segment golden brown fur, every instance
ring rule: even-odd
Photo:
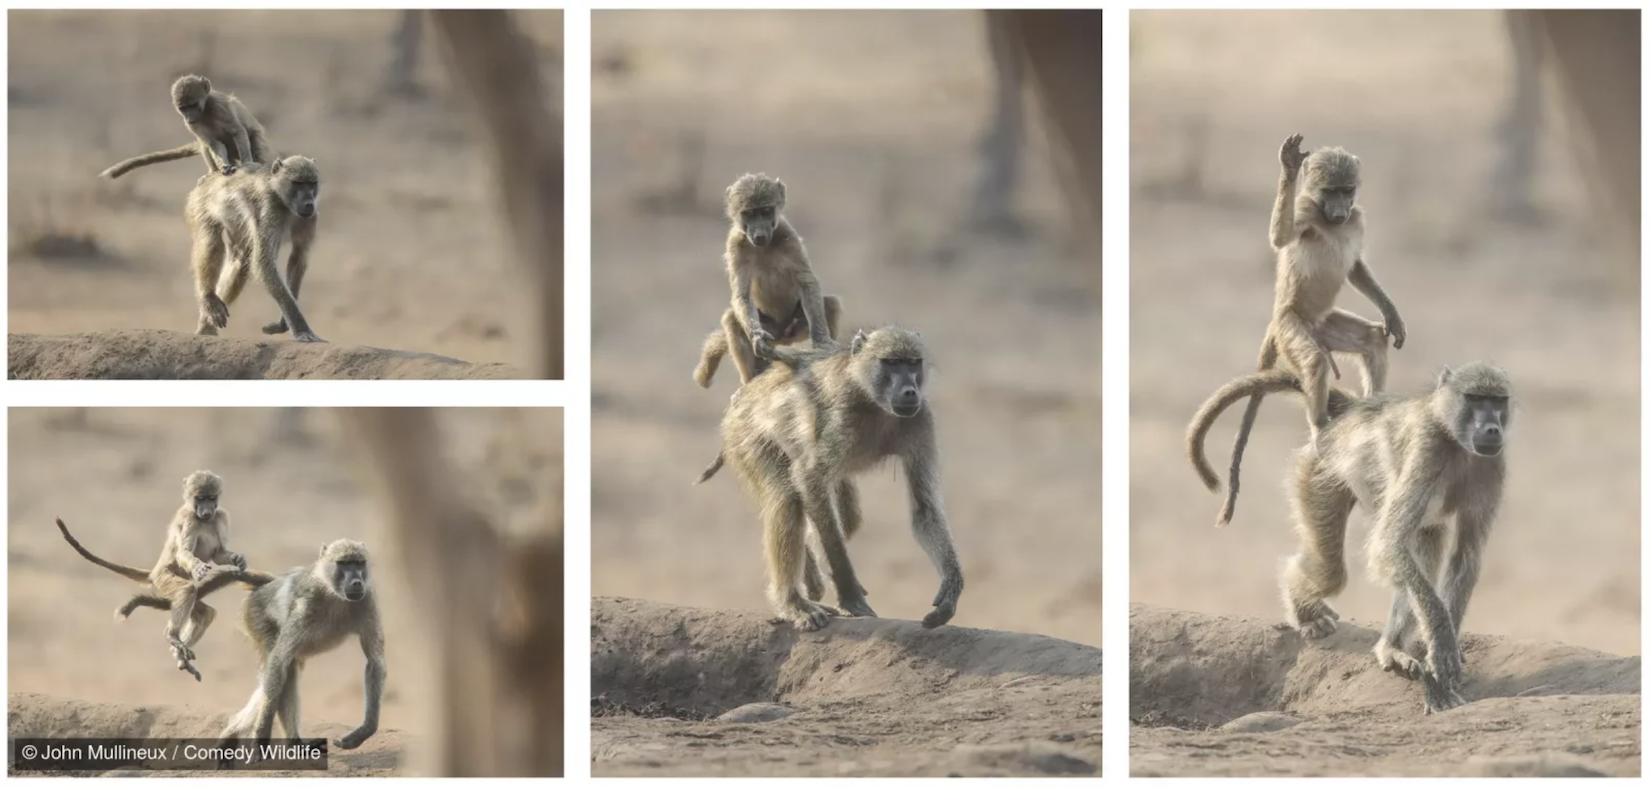
[[[250,164],[271,162],[275,157],[267,142],[264,128],[238,98],[212,89],[210,81],[204,76],[186,75],[175,81],[171,89],[173,105],[197,141],[173,149],[138,156],[115,165],[101,173],[101,177],[114,179],[138,167],[200,155],[206,163],[208,173],[228,175]]]
[[[193,266],[199,310],[198,335],[214,335],[229,322],[229,306],[239,295],[250,273],[262,282],[281,311],[281,320],[264,327],[265,333],[281,333],[289,324],[296,341],[319,342],[298,308],[297,293],[307,267],[308,255],[315,238],[320,186],[319,170],[313,160],[300,156],[290,156],[265,165],[249,165],[231,177],[202,176],[187,198],[185,214],[193,240]],[[281,243],[290,235],[292,244],[284,283],[276,266]],[[226,272],[226,258],[235,262]]]
[[[1300,548],[1283,569],[1281,584],[1288,621],[1307,638],[1322,638],[1334,632],[1339,615],[1324,601],[1342,591],[1347,581],[1345,546],[1347,521],[1354,507],[1362,504],[1372,522],[1365,552],[1373,579],[1394,588],[1390,617],[1374,652],[1382,668],[1422,681],[1426,714],[1463,705],[1460,626],[1479,573],[1482,554],[1500,504],[1506,473],[1506,429],[1510,426],[1512,385],[1505,371],[1481,361],[1442,370],[1434,389],[1414,397],[1382,393],[1356,400],[1336,392],[1332,417],[1311,444],[1298,451],[1290,494]],[[1207,486],[1215,476],[1203,457],[1202,438],[1225,407],[1247,395],[1306,387],[1286,370],[1273,370],[1233,380],[1202,406],[1188,431],[1188,453]],[[1422,650],[1406,642],[1419,619]]]
[[[731,293],[731,307],[723,313],[722,325],[706,338],[694,377],[699,386],[707,388],[723,356],[732,355],[743,385],[764,369],[767,346],[793,344],[808,335],[816,347],[835,342],[842,305],[838,297],[823,295],[801,238],[783,215],[786,199],[785,183],[762,173],[746,173],[727,188],[725,206],[730,225],[724,257]]]
[[[1270,241],[1278,256],[1275,302],[1259,355],[1258,370],[1269,370],[1282,358],[1286,369],[1296,374],[1304,383],[1307,421],[1312,436],[1328,421],[1327,402],[1332,352],[1357,354],[1366,397],[1385,389],[1387,338],[1392,335],[1395,348],[1403,348],[1406,331],[1394,305],[1376,281],[1363,257],[1364,215],[1355,198],[1360,182],[1360,160],[1340,148],[1323,148],[1309,155],[1300,151],[1300,134],[1289,137],[1280,148],[1281,173],[1271,221]],[[1235,440],[1229,492],[1216,524],[1230,523],[1236,501],[1238,464],[1261,403],[1259,395],[1250,399]],[[1377,324],[1333,305],[1344,283],[1349,282],[1378,306],[1384,320]]]
[[[937,627],[952,619],[963,587],[962,572],[942,505],[933,414],[927,403],[925,348],[917,332],[895,327],[857,333],[848,346],[829,345],[800,352],[784,348],[770,348],[770,358],[782,362],[748,382],[730,403],[722,421],[722,451],[700,479],[708,479],[725,460],[732,463],[749,495],[756,500],[763,516],[770,602],[778,616],[805,630],[820,629],[835,615],[875,616],[849,560],[845,539],[859,527],[860,513],[852,478],[890,459],[899,459],[910,490],[913,533],[941,575],[941,585],[922,626]],[[821,605],[807,595],[804,584],[809,523],[831,572],[841,611]]]

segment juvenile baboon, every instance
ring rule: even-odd
[[[275,157],[268,145],[263,127],[238,98],[212,89],[210,81],[205,76],[187,75],[176,80],[171,89],[173,105],[197,141],[172,149],[138,156],[113,166],[101,173],[101,177],[114,179],[135,168],[152,164],[183,159],[198,154],[205,160],[208,173],[228,175],[253,163],[270,163]]]
[[[147,571],[107,561],[86,550],[71,534],[60,518],[55,522],[68,544],[87,560],[136,582],[149,584],[148,592],[141,592],[115,611],[117,619],[124,619],[140,604],[172,610],[164,632],[178,667],[200,680],[201,676],[192,663],[196,657],[192,649],[216,617],[216,610],[199,600],[204,594],[202,582],[221,565],[228,565],[242,573],[217,580],[212,590],[238,579],[255,585],[257,573],[247,573],[245,556],[227,549],[229,515],[219,507],[223,479],[210,471],[200,470],[189,475],[183,482],[183,503],[168,525],[166,539],[153,570]],[[145,600],[166,600],[166,607]]]
[[[819,630],[835,615],[874,616],[846,552],[845,535],[858,527],[860,516],[851,478],[891,458],[901,459],[910,490],[913,533],[941,576],[941,585],[922,626],[933,629],[953,618],[964,579],[941,502],[934,418],[926,405],[924,346],[916,331],[887,326],[868,333],[858,331],[846,348],[833,344],[804,351],[769,347],[770,358],[784,364],[751,380],[729,406],[722,421],[723,450],[700,478],[709,479],[726,459],[732,462],[749,494],[757,500],[763,514],[770,602],[779,615],[803,630]],[[802,584],[807,553],[805,516],[819,540],[843,611],[823,606],[803,594]]]
[[[1396,308],[1375,279],[1363,255],[1364,213],[1355,200],[1360,181],[1360,159],[1336,146],[1307,154],[1300,151],[1301,135],[1287,137],[1279,152],[1282,168],[1271,221],[1270,243],[1278,255],[1274,310],[1259,353],[1258,370],[1270,370],[1280,360],[1304,382],[1308,427],[1312,437],[1328,422],[1327,401],[1332,352],[1358,355],[1365,397],[1384,390],[1387,371],[1387,337],[1392,336],[1395,348],[1403,348],[1406,334]],[[1236,501],[1239,464],[1262,399],[1258,394],[1248,402],[1233,448],[1228,495],[1218,516],[1217,526],[1230,523]],[[1344,282],[1349,282],[1375,304],[1384,317],[1380,324],[1333,306]]]
[[[746,173],[727,188],[725,196],[726,214],[731,223],[724,257],[731,293],[731,307],[724,312],[721,327],[707,336],[693,377],[700,387],[708,387],[723,356],[732,355],[743,386],[766,367],[766,347],[801,341],[805,326],[813,344],[820,347],[836,341],[841,302],[837,296],[823,295],[801,238],[783,215],[787,193],[783,181],[761,173]]]
[[[1321,638],[1335,631],[1338,614],[1324,601],[1346,587],[1345,545],[1347,520],[1354,506],[1362,503],[1372,522],[1367,542],[1368,568],[1374,580],[1395,589],[1390,615],[1374,655],[1382,668],[1422,682],[1426,714],[1462,706],[1460,628],[1502,495],[1507,468],[1503,451],[1511,418],[1511,381],[1503,370],[1482,362],[1470,362],[1454,369],[1444,368],[1432,390],[1414,397],[1383,393],[1357,400],[1335,391],[1327,400],[1334,415],[1317,436],[1317,445],[1299,449],[1290,494],[1300,548],[1283,569],[1281,583],[1287,619],[1306,638]],[[1215,418],[1238,399],[1284,390],[1304,391],[1304,382],[1286,370],[1275,370],[1236,379],[1217,391],[1200,409],[1188,430],[1188,452],[1202,479],[1213,488],[1216,476],[1203,455],[1203,440]],[[1419,618],[1422,650],[1406,643]]]
[[[250,272],[261,280],[281,311],[281,319],[264,327],[265,333],[283,333],[289,325],[296,341],[322,342],[312,331],[298,308],[297,297],[315,236],[320,187],[319,170],[314,160],[301,156],[290,156],[267,164],[244,166],[238,177],[221,178],[204,175],[188,196],[185,213],[193,239],[193,266],[200,313],[197,334],[214,335],[229,322],[228,305],[238,297]],[[287,281],[283,282],[276,265],[281,245],[289,235],[293,246],[287,262]],[[235,262],[226,272],[224,268],[226,254]]]
[[[338,647],[350,634],[357,636],[365,657],[364,692],[365,700],[364,719],[359,727],[332,744],[342,749],[356,749],[376,732],[385,677],[384,640],[376,600],[369,578],[368,555],[364,544],[344,538],[322,546],[316,561],[286,573],[249,593],[242,605],[243,626],[260,656],[260,680],[247,705],[230,720],[219,739],[253,738],[261,743],[269,741],[277,715],[288,738],[299,738],[299,676],[305,660]]]

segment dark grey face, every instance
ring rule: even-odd
[[[774,229],[777,223],[777,210],[775,206],[764,206],[747,209],[741,213],[741,222],[743,232],[753,245],[760,247],[765,246],[772,238]]]
[[[1325,221],[1331,224],[1338,225],[1345,223],[1350,217],[1356,196],[1357,186],[1344,184],[1325,185],[1319,192],[1318,198],[1321,214]]]
[[[218,495],[197,494],[193,500],[193,507],[196,517],[201,520],[210,520],[215,516],[218,506]]]
[[[1505,444],[1505,433],[1510,417],[1507,397],[1464,394],[1459,428],[1465,445],[1477,456],[1496,456],[1501,453]]]
[[[887,400],[886,406],[893,415],[903,418],[915,417],[923,407],[923,360],[919,358],[880,358],[879,362],[878,379],[878,390],[886,392]]]
[[[290,210],[299,217],[306,218],[314,217],[318,213],[319,183],[312,181],[288,181],[283,191],[283,198]]]
[[[341,560],[334,563],[333,586],[346,599],[353,602],[360,601],[366,597],[368,589],[368,571],[366,562],[358,560]]]

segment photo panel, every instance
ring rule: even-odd
[[[562,379],[563,276],[562,10],[190,10],[9,10],[9,379]]]
[[[1130,14],[1130,775],[1135,776],[1636,776],[1640,775],[1641,511],[1640,11],[1135,11]]]
[[[8,412],[8,710],[14,750],[9,776],[211,776],[227,769],[259,776],[563,776],[563,411],[558,408],[10,408]]]
[[[1101,602],[1100,11],[592,11],[592,772],[594,776],[1101,776]],[[1067,100],[1046,113],[1043,96],[1057,88]]]

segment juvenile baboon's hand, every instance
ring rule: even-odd
[[[1299,170],[1307,155],[1300,150],[1300,146],[1303,140],[1303,134],[1292,134],[1285,141],[1280,149],[1280,162],[1287,174],[1294,176]]]
[[[211,569],[210,565],[204,562],[197,562],[191,570],[191,575],[194,580],[199,581],[205,578]]]
[[[1402,349],[1406,338],[1406,330],[1403,321],[1395,315],[1384,320],[1383,330],[1385,334],[1393,339],[1393,345],[1395,349]]]
[[[202,309],[203,315],[211,325],[221,329],[227,327],[229,316],[229,308],[216,293],[208,292],[203,298]]]
[[[238,570],[245,571],[247,566],[246,558],[242,554],[230,552],[228,555],[230,564],[234,566]]]
[[[231,164],[224,166],[221,171],[224,176],[228,176],[237,171],[237,165]]]
[[[751,337],[753,350],[758,357],[768,360],[776,360],[771,343],[773,337],[766,330],[759,328],[753,332]]]

